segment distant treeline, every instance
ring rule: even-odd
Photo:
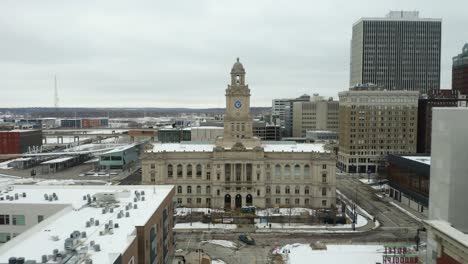
[[[36,108],[0,108],[0,112],[3,113],[9,112],[13,114],[28,116],[30,118],[37,118],[52,117],[65,118],[84,117],[98,117],[121,118],[130,118],[153,117],[176,116],[184,113],[187,114],[197,114],[220,115],[225,112],[225,108],[211,108],[201,109],[179,108],[58,108],[38,107]],[[251,111],[253,115],[263,114],[267,114],[271,112],[271,107],[252,107]]]

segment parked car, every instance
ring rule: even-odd
[[[250,235],[246,234],[242,234],[240,235],[239,236],[239,240],[244,243],[250,245],[255,245],[255,241]]]

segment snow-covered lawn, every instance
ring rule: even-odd
[[[378,262],[382,262],[382,255],[384,250],[383,246],[377,245],[327,245],[327,250],[313,250],[308,244],[290,244],[276,250],[276,253],[281,254],[285,263],[290,264],[328,263],[336,263],[359,264],[374,264]]]
[[[234,224],[220,224],[222,223],[214,224],[207,224],[199,222],[193,222],[191,223],[177,223],[174,228],[175,229],[209,229],[207,228],[214,229],[236,229],[238,225]]]
[[[300,215],[304,213],[305,213],[309,215],[313,215],[315,212],[315,210],[307,208],[270,208],[262,210],[257,210],[256,213],[257,216],[290,216],[288,215],[295,216]]]
[[[292,223],[290,225],[287,223],[282,224],[280,223],[271,223],[272,230],[273,229],[326,229],[335,229],[348,228],[352,228],[352,224],[348,224],[326,225],[308,225],[304,224]],[[364,226],[367,224],[368,220],[364,217],[358,214],[356,226],[355,225],[356,228]],[[256,223],[256,227],[260,229],[265,229],[270,227],[265,223]]]
[[[209,240],[207,241],[202,241],[204,242],[221,246],[229,248],[237,248],[237,244],[231,241],[225,240]]]
[[[176,208],[175,211],[174,216],[186,216],[190,214],[191,213],[202,212],[205,214],[209,214],[208,211],[210,211],[210,213],[222,213],[225,211],[221,209],[203,208],[193,208],[179,207],[181,208]]]

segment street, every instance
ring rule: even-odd
[[[337,244],[389,244],[396,243],[413,244],[417,229],[421,224],[395,207],[375,196],[376,191],[367,185],[361,183],[358,179],[341,176],[337,176],[338,188],[341,192],[349,198],[355,200],[357,191],[357,202],[359,206],[375,217],[382,225],[377,229],[360,233],[331,233],[327,234],[315,233],[293,233],[275,232],[261,233],[255,232],[251,234],[256,241],[256,245],[252,246],[243,244],[238,241],[238,237],[239,233],[230,232],[222,233],[215,233],[204,231],[177,231],[177,248],[188,250],[202,249],[215,259],[219,258],[229,264],[236,263],[271,263],[272,258],[271,251],[276,246],[282,246],[287,244],[300,243],[309,244],[319,241],[326,243]],[[202,242],[209,240],[227,240],[232,241],[240,245],[238,249],[233,249]],[[424,244],[426,234],[423,232],[421,235],[421,240]]]

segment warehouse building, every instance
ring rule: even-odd
[[[142,150],[143,145],[142,143],[133,144],[119,147],[116,148],[101,154],[99,160],[99,165],[102,170],[125,170],[135,166],[138,161],[139,156]]]
[[[42,130],[23,130],[15,129],[17,130],[0,131],[0,154],[16,154],[25,153],[34,148],[38,148],[42,146]]]

